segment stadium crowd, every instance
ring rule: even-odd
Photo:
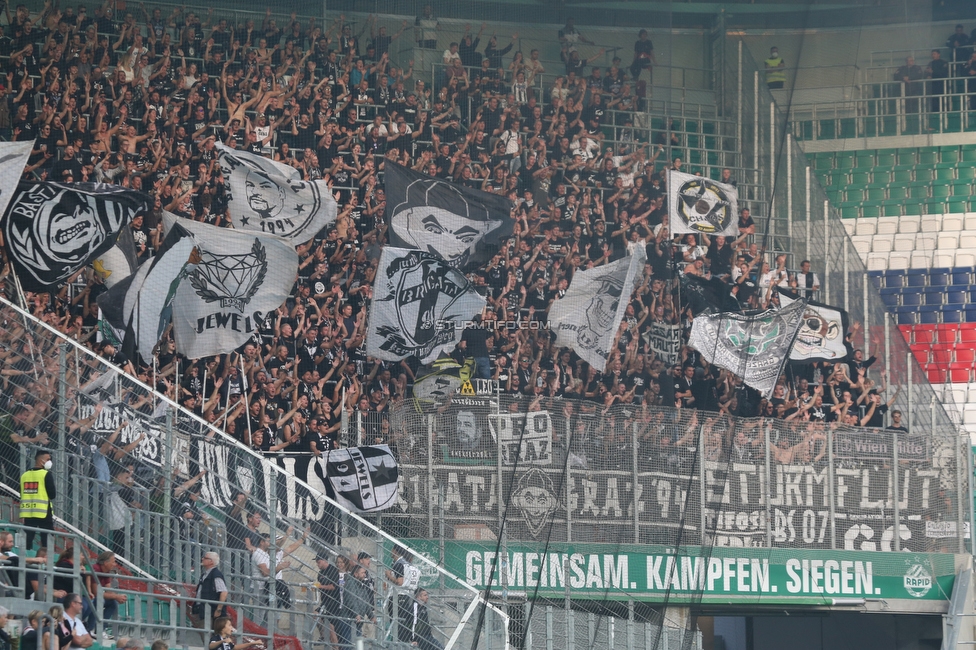
[[[743,309],[776,304],[778,288],[815,298],[820,282],[806,260],[791,271],[786,254],[766,255],[749,209],[741,209],[738,237],[670,236],[665,171],[689,169],[681,160],[682,138],[670,129],[647,138],[642,110],[655,56],[646,31],[640,31],[629,66],[616,57],[604,70],[579,52],[592,44],[570,22],[559,32],[566,74],[548,77],[535,49],[527,57],[492,36],[481,51],[482,30],[449,45],[432,80],[390,62],[391,45],[403,35],[407,22],[387,27],[372,17],[356,31],[342,16],[325,25],[294,19],[279,28],[269,9],[264,20],[232,24],[212,13],[100,5],[90,17],[85,6],[54,9],[49,1],[39,16],[16,6],[0,44],[0,56],[8,56],[6,82],[0,89],[0,128],[13,140],[35,139],[26,178],[113,183],[152,194],[155,207],[130,224],[140,261],[150,258],[161,244],[161,211],[228,227],[226,183],[215,157],[215,142],[266,155],[296,168],[304,178],[329,181],[340,208],[335,224],[298,248],[301,269],[291,297],[238,352],[213,358],[185,360],[167,333],[150,362],[126,357],[100,326],[96,298],[105,291],[105,275],[90,267],[78,273],[56,293],[25,296],[35,315],[234,435],[265,455],[287,450],[311,457],[338,443],[343,413],[368,412],[377,422],[409,393],[420,367],[413,359],[397,363],[366,357],[364,343],[372,287],[387,228],[382,165],[390,159],[440,178],[507,196],[514,202],[515,235],[471,278],[488,299],[483,329],[468,330],[453,356],[490,360],[478,366],[478,377],[497,379],[503,390],[516,396],[577,398],[598,408],[633,403],[868,426],[884,425],[885,405],[867,371],[871,363],[852,347],[857,324],[848,335],[849,357],[844,363],[791,367],[771,400],[761,399],[730,372],[709,366],[693,349],[682,345],[676,359],[663,360],[653,350],[647,333],[653,324],[680,328],[686,339],[693,315],[680,290],[687,276],[719,279]],[[566,292],[575,271],[618,260],[636,247],[645,247],[648,260],[603,373],[595,371],[568,349],[557,349],[544,324],[549,306]],[[0,358],[5,400],[28,428],[44,419],[53,387],[34,387],[26,342],[9,340]],[[438,22],[429,7],[416,19],[418,46],[436,42]],[[727,168],[718,181],[737,183]]]

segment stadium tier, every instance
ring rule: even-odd
[[[809,30],[784,16],[800,9],[829,23],[819,4],[744,4],[686,28],[624,3],[584,6],[439,2],[409,10],[384,3],[286,7],[138,5],[110,0],[91,8],[37,2],[6,8],[0,55],[8,74],[0,89],[0,286],[0,612],[50,611],[41,623],[73,647],[238,650],[254,645],[269,650],[504,650],[600,648],[714,650],[861,650],[872,647],[962,647],[976,641],[973,625],[973,454],[965,429],[975,431],[976,335],[976,152],[965,79],[942,77],[938,54],[919,72],[882,47],[928,45],[944,25],[898,26]],[[792,39],[764,29],[767,13],[793,26]],[[682,24],[707,7],[693,1],[672,10]],[[949,71],[962,74],[964,42],[956,37]]]

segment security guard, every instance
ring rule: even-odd
[[[770,51],[770,56],[765,61],[765,66],[767,85],[768,89],[783,89],[786,80],[785,63],[778,51],[778,47],[772,47]]]
[[[55,498],[55,484],[54,479],[50,471],[53,465],[50,452],[40,450],[36,453],[34,468],[24,473],[20,480],[20,515],[27,530],[26,550],[30,550],[33,545],[35,530],[44,531],[53,531],[53,510],[52,503]],[[41,547],[48,547],[48,537],[47,532],[40,532]]]

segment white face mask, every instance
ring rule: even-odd
[[[44,470],[51,470],[53,466],[53,462],[51,460],[47,460],[43,465]]]
[[[231,627],[228,633],[232,635],[237,633],[236,629],[233,627]]]

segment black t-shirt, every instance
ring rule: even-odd
[[[320,585],[321,599],[321,609],[322,613],[328,616],[338,616],[341,611],[341,606],[339,586],[339,582],[340,578],[338,569],[335,565],[330,563],[328,567],[320,570],[317,577],[317,581]],[[325,589],[322,587],[334,586],[334,589]]]

